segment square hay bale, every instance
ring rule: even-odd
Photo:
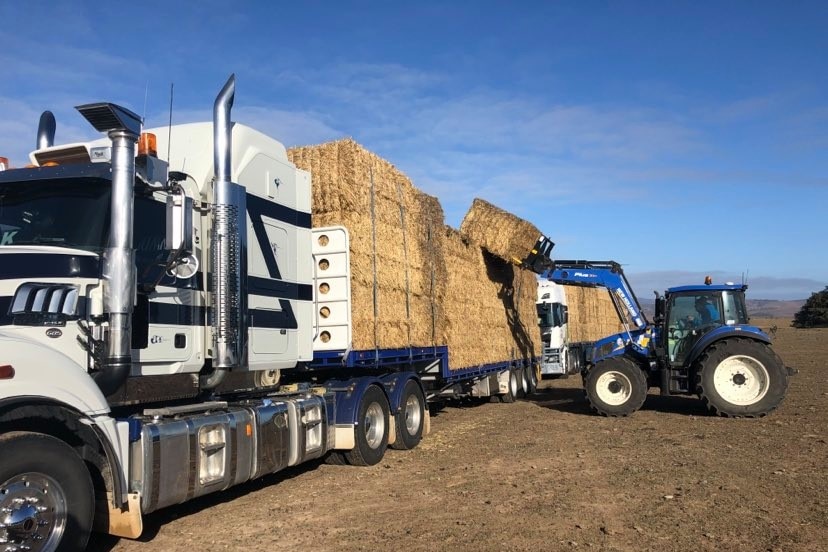
[[[523,260],[529,254],[541,235],[540,231],[532,224],[484,200],[475,198],[461,225],[460,231],[471,240],[479,244],[491,253],[505,260],[510,262]]]
[[[593,288],[580,286],[564,285],[569,315],[568,330],[570,342],[589,342],[622,332],[624,329],[608,290],[604,288]]]

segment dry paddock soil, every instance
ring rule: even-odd
[[[416,550],[765,551],[828,551],[828,388],[825,359],[828,352],[828,329],[794,330],[785,321],[758,321],[761,327],[779,326],[774,345],[787,364],[799,370],[780,409],[765,418],[753,420],[715,418],[706,413],[696,398],[658,397],[653,389],[642,410],[627,419],[608,419],[589,415],[577,378],[544,383],[538,393],[515,404],[449,405],[432,418],[432,433],[412,452],[389,451],[380,464],[367,468],[312,464],[146,517],[144,537],[135,542],[96,535],[89,546],[93,550],[118,551],[269,550],[275,549],[344,550]]]

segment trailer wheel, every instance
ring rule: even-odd
[[[401,406],[395,417],[396,429],[396,440],[390,447],[399,450],[409,450],[415,448],[421,440],[424,427],[425,415],[425,399],[419,385],[413,380],[408,380],[405,385],[402,396]]]
[[[623,357],[615,357],[600,361],[591,368],[584,378],[585,392],[592,410],[601,415],[614,417],[627,416],[638,410],[643,404],[646,398],[648,390],[647,378],[643,371],[631,361]]]
[[[73,449],[59,439],[46,435],[27,432],[12,432],[0,437],[3,453],[0,458],[0,538],[8,550],[59,551],[72,551],[85,549],[92,527],[94,507],[93,488],[89,473],[83,461]]]
[[[535,365],[529,365],[524,369],[526,378],[528,385],[528,389],[527,394],[533,394],[537,391],[538,377]]]
[[[389,405],[385,394],[376,385],[371,385],[364,393],[360,401],[358,422],[355,428],[355,448],[344,453],[350,465],[361,466],[375,465],[382,460],[388,445],[389,431]]]
[[[500,396],[503,403],[512,403],[516,400],[518,393],[520,385],[518,379],[518,375],[516,370],[509,370],[509,382],[508,389],[506,393]]]
[[[526,397],[529,393],[529,385],[528,376],[525,368],[516,369],[517,373],[517,376],[519,380],[520,386],[518,393],[518,397]]]
[[[767,344],[752,340],[735,338],[716,342],[706,350],[697,363],[696,376],[697,392],[709,410],[720,416],[733,417],[762,417],[778,407],[785,395],[788,385],[788,374],[782,361]]]

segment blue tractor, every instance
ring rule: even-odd
[[[794,373],[770,347],[771,338],[760,329],[749,324],[745,301],[746,286],[729,283],[713,285],[708,277],[704,285],[674,287],[667,290],[664,296],[656,295],[654,322],[648,321],[619,264],[613,261],[556,261],[541,272],[541,277],[559,284],[607,288],[624,327],[624,332],[600,339],[584,350],[579,369],[583,377],[586,395],[593,411],[605,416],[626,416],[641,408],[650,386],[659,387],[662,395],[697,394],[712,412],[718,415],[733,417],[761,417],[775,409],[783,399],[787,389],[789,376]]]

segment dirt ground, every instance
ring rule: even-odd
[[[432,418],[432,433],[412,452],[389,451],[379,465],[368,468],[312,464],[146,517],[144,535],[138,542],[94,536],[90,549],[110,551],[256,550],[302,548],[317,550],[415,550],[776,551],[820,551],[828,549],[828,380],[825,359],[828,352],[828,330],[795,330],[785,321],[757,321],[761,327],[779,326],[774,345],[787,364],[799,370],[780,409],[756,421],[710,417],[696,398],[660,398],[653,389],[642,410],[627,419],[605,419],[589,414],[580,389],[580,378],[545,383],[537,394],[513,404],[492,404],[447,407]]]

